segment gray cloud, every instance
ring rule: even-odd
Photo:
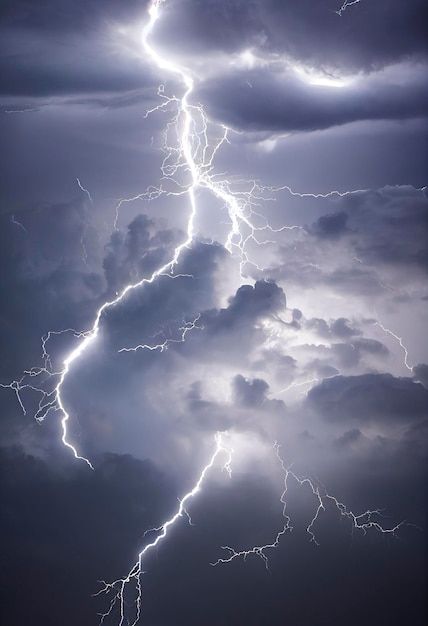
[[[199,90],[200,96],[214,117],[232,126],[245,130],[285,132],[316,130],[363,120],[405,119],[423,117],[427,115],[426,105],[428,93],[424,78],[425,70],[417,70],[404,66],[384,74],[380,73],[357,79],[356,83],[340,88],[307,84],[290,70],[280,73],[262,68],[239,74],[225,74],[220,78],[207,81]]]
[[[256,282],[254,286],[246,285],[241,286],[234,296],[230,299],[228,308],[218,311],[208,312],[203,316],[202,321],[207,327],[210,332],[217,332],[233,328],[234,326],[248,323],[252,323],[260,317],[275,313],[286,306],[286,298],[283,290],[273,282],[262,280]]]
[[[428,410],[428,392],[423,386],[407,378],[396,378],[389,374],[367,374],[348,377],[340,376],[327,380],[310,390],[308,397],[308,403],[327,420],[335,420],[346,421],[351,419],[361,423],[379,420],[389,422],[397,420],[405,422],[420,419],[427,416]]]

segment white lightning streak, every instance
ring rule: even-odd
[[[87,196],[90,202],[93,204],[93,200],[91,195],[89,191],[83,186],[79,178],[76,178],[76,180],[77,184],[81,191],[85,193]]]
[[[387,334],[391,336],[396,340],[403,351],[404,355],[404,364],[407,369],[411,372],[413,372],[413,367],[409,364],[408,359],[408,351],[407,347],[403,343],[403,339],[396,334],[392,331],[384,326],[381,322],[377,321],[376,320],[375,325],[379,327]]]
[[[201,317],[199,313],[196,318],[192,321],[187,322],[182,326],[178,329],[181,331],[181,335],[177,338],[167,338],[161,343],[152,345],[148,344],[141,344],[131,347],[126,347],[119,349],[119,352],[135,352],[142,349],[144,350],[165,352],[170,344],[184,343],[187,334],[194,329],[198,329],[202,330],[204,328],[202,326],[198,326],[197,323]]]
[[[168,262],[153,272],[150,278],[144,278],[133,284],[127,284],[115,298],[102,304],[97,311],[93,325],[89,331],[80,334],[81,341],[68,355],[64,360],[62,370],[53,374],[59,376],[59,380],[53,390],[48,393],[35,387],[31,387],[42,394],[42,403],[37,414],[38,420],[43,420],[50,410],[60,410],[62,414],[61,424],[62,430],[62,442],[73,454],[75,458],[85,461],[92,470],[93,464],[85,457],[79,454],[76,447],[68,440],[68,432],[67,428],[70,416],[64,404],[62,393],[63,385],[72,366],[88,349],[97,339],[103,313],[123,300],[129,293],[145,284],[153,283],[160,276],[172,271],[184,249],[189,247],[193,240],[194,234],[194,220],[196,213],[195,188],[198,178],[198,171],[192,153],[190,136],[192,119],[188,102],[188,98],[193,88],[193,80],[180,68],[172,63],[164,60],[149,46],[147,38],[158,18],[160,1],[156,0],[149,6],[149,14],[150,18],[143,31],[143,41],[145,50],[158,66],[180,76],[186,87],[185,93],[180,102],[180,111],[183,115],[184,121],[180,143],[188,167],[192,177],[192,183],[187,191],[190,202],[191,210],[187,225],[187,235],[184,241],[175,248],[173,256]],[[22,409],[25,414],[25,408],[21,400],[20,391],[29,387],[24,381],[25,377],[2,387],[8,387],[15,391]]]
[[[269,560],[267,551],[277,548],[282,537],[293,530],[290,517],[287,512],[287,499],[288,485],[290,476],[300,487],[308,487],[315,499],[315,512],[306,529],[310,537],[310,541],[319,545],[315,532],[315,525],[321,513],[325,511],[327,502],[331,502],[340,515],[350,521],[352,530],[359,530],[366,534],[371,528],[381,533],[394,536],[398,529],[407,522],[403,521],[390,528],[385,528],[379,521],[382,511],[378,509],[374,510],[367,510],[360,514],[355,514],[334,496],[328,493],[311,479],[307,477],[301,477],[291,470],[291,466],[286,466],[281,456],[279,444],[275,443],[274,447],[284,478],[284,488],[280,498],[284,523],[272,541],[265,544],[242,550],[236,550],[229,546],[221,546],[227,554],[211,564],[213,566],[229,563],[237,558],[245,560],[250,556],[258,556],[264,563],[265,567],[269,570]]]
[[[36,112],[40,110],[37,108],[23,108],[21,109],[7,109],[3,111],[6,114],[19,114],[23,113]]]
[[[28,233],[27,229],[26,229],[22,223],[17,220],[16,219],[14,214],[13,213],[10,217],[10,219],[11,223],[17,226],[25,232]]]
[[[252,241],[257,244],[266,243],[257,239],[257,233],[278,232],[301,227],[291,226],[273,228],[268,223],[258,226],[252,221],[252,217],[262,218],[254,209],[263,198],[263,191],[270,189],[261,187],[254,181],[246,181],[248,189],[232,190],[230,180],[218,178],[213,172],[213,161],[220,147],[228,141],[229,129],[222,125],[220,136],[212,147],[208,138],[208,120],[201,105],[194,105],[189,102],[194,86],[194,81],[190,73],[175,62],[160,55],[149,43],[149,38],[159,17],[159,9],[165,0],[153,0],[148,9],[149,18],[142,31],[142,41],[145,52],[158,68],[178,77],[185,90],[181,98],[165,96],[163,85],[157,90],[162,102],[146,114],[165,109],[172,104],[177,107],[177,114],[167,125],[164,148],[166,155],[162,164],[162,182],[168,181],[173,188],[168,190],[162,186],[149,188],[144,194],[120,201],[117,210],[122,203],[142,197],[151,199],[164,195],[187,195],[190,206],[185,239],[175,249],[171,259],[153,272],[151,276],[125,286],[114,299],[105,302],[97,309],[92,328],[77,335],[81,342],[65,357],[60,372],[39,371],[57,378],[57,384],[49,393],[33,385],[33,390],[41,394],[42,399],[36,415],[42,421],[50,410],[61,411],[62,442],[73,454],[75,458],[83,460],[92,468],[91,462],[79,454],[75,445],[70,442],[68,436],[68,425],[70,415],[64,403],[62,393],[64,384],[71,369],[97,339],[103,314],[120,302],[132,291],[153,282],[160,276],[171,276],[182,252],[190,247],[195,237],[194,223],[197,212],[196,191],[200,188],[207,189],[226,206],[230,222],[230,229],[224,246],[231,253],[236,250],[239,254],[241,274],[245,264],[250,263],[261,269],[247,257],[246,246]],[[25,377],[4,386],[15,391],[22,409],[26,412],[19,392],[29,388]],[[177,136],[177,146],[169,146],[167,138],[172,128]],[[182,183],[174,177],[179,172],[190,175],[190,182]],[[78,187],[92,200],[90,194],[77,178]],[[135,349],[154,349],[142,344]],[[190,329],[185,326],[183,330],[184,337]],[[160,346],[155,349],[165,349]]]
[[[176,62],[161,55],[150,44],[150,37],[160,16],[160,8],[166,0],[152,0],[148,9],[149,18],[143,29],[142,40],[144,51],[155,66],[176,77],[185,89],[181,98],[166,95],[162,85],[157,92],[161,102],[145,114],[175,109],[176,114],[167,124],[164,136],[164,158],[161,168],[162,176],[159,186],[153,186],[132,198],[121,198],[116,208],[115,228],[117,228],[118,211],[124,203],[144,198],[150,200],[164,196],[187,196],[190,207],[184,240],[175,248],[170,260],[153,272],[150,277],[128,284],[112,299],[103,303],[96,312],[92,327],[83,333],[72,329],[50,332],[42,338],[42,366],[26,370],[22,378],[2,386],[14,392],[25,415],[26,409],[22,394],[26,390],[38,393],[41,397],[35,416],[38,421],[43,421],[50,411],[61,411],[62,442],[77,459],[83,460],[93,470],[91,462],[80,454],[68,437],[69,414],[63,400],[63,387],[69,373],[83,355],[97,340],[104,313],[125,299],[130,292],[153,282],[161,276],[176,277],[174,270],[183,252],[191,246],[195,236],[195,219],[197,215],[196,192],[201,189],[207,189],[227,210],[230,226],[224,245],[230,254],[238,253],[242,277],[245,264],[257,265],[248,258],[247,247],[251,242],[259,245],[270,242],[259,238],[258,234],[278,233],[302,227],[296,226],[272,227],[256,210],[260,203],[271,198],[264,195],[281,190],[302,198],[318,198],[341,197],[364,190],[340,192],[335,190],[324,194],[294,192],[289,186],[275,188],[261,186],[255,181],[233,181],[213,172],[213,162],[219,150],[229,142],[230,129],[223,125],[215,126],[217,134],[215,141],[211,142],[210,125],[202,106],[190,103],[194,87],[194,79],[190,72]],[[200,491],[208,473],[214,466],[220,455],[225,455],[224,470],[231,476],[232,449],[224,445],[222,432],[215,435],[215,449],[208,463],[204,466],[194,487],[183,496],[174,515],[151,532],[158,533],[155,539],[144,547],[126,576],[109,583],[102,580],[102,588],[94,595],[113,594],[107,613],[101,613],[101,623],[118,609],[120,616],[119,626],[131,624],[127,616],[126,599],[132,588],[136,594],[134,619],[132,626],[136,625],[141,616],[141,577],[146,557],[167,538],[171,528],[183,517],[192,523],[186,506]],[[268,568],[267,550],[276,548],[285,533],[292,530],[291,519],[286,511],[288,484],[290,477],[300,485],[309,487],[316,500],[315,514],[306,529],[312,541],[317,544],[314,527],[327,502],[333,503],[340,515],[350,520],[353,528],[367,532],[371,527],[383,533],[394,534],[401,524],[385,530],[377,520],[381,511],[367,511],[357,516],[334,497],[328,494],[309,478],[301,478],[285,465],[280,455],[279,446],[275,444],[275,450],[284,475],[284,489],[280,498],[284,523],[272,542],[241,552],[224,545],[228,555],[212,564],[227,563],[239,557],[245,558],[251,554],[260,557]],[[52,336],[71,332],[78,344],[66,356],[59,371],[53,368],[46,346]],[[170,338],[161,343],[153,345],[147,344],[121,348],[120,352],[136,351],[142,349],[162,352],[172,343],[182,343],[190,331],[198,327],[199,315],[192,321],[183,324],[180,338]],[[54,381],[53,387],[47,391],[37,383],[38,376]],[[89,191],[76,179],[79,187],[93,202]],[[361,0],[343,3],[339,15],[349,6]],[[170,135],[175,136],[176,143],[171,146]]]
[[[88,258],[87,250],[85,241],[87,228],[87,221],[85,217],[85,219],[80,240],[82,251],[82,259],[85,264],[87,264]],[[79,188],[87,197],[92,205],[93,204],[93,200],[91,195],[88,189],[83,186],[79,178],[76,178],[76,181]]]
[[[346,11],[348,7],[358,4],[362,1],[360,0],[345,0],[342,5],[339,9],[335,11],[336,14],[340,16]]]
[[[136,562],[125,577],[112,582],[100,581],[103,586],[95,595],[115,593],[106,613],[101,614],[101,623],[110,615],[117,605],[119,606],[120,618],[118,626],[122,626],[126,620],[129,625],[129,620],[126,616],[126,594],[129,583],[134,582],[137,595],[135,603],[135,618],[131,626],[137,625],[141,615],[141,586],[140,577],[144,572],[142,568],[144,559],[148,554],[166,538],[172,526],[182,517],[186,517],[189,523],[192,524],[187,508],[188,504],[200,491],[207,474],[213,467],[219,456],[223,454],[227,457],[222,468],[230,475],[233,450],[225,446],[223,442],[223,434],[219,431],[215,436],[215,449],[210,459],[201,472],[197,481],[193,487],[179,502],[178,508],[174,515],[159,527],[146,531],[145,535],[150,532],[158,532],[157,537],[140,551]]]

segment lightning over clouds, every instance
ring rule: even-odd
[[[423,529],[428,406],[425,343],[428,203],[421,136],[426,128],[425,86],[426,49],[419,27],[424,9],[418,0],[381,9],[368,2],[277,3],[162,0],[89,3],[79,8],[66,0],[36,10],[25,1],[5,4],[2,30],[8,55],[15,51],[16,68],[2,55],[6,78],[0,111],[33,111],[32,116],[2,116],[8,146],[0,276],[4,299],[0,331],[5,348],[0,383],[4,414],[0,455],[6,548],[5,606],[9,623],[124,624],[267,624],[362,623],[423,624]],[[23,555],[29,575],[21,576]]]

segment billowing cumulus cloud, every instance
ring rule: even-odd
[[[379,120],[419,118],[427,116],[426,102],[427,98],[426,83],[424,79],[426,68],[414,69],[406,65],[356,78],[348,84],[344,81],[343,86],[330,86],[316,83],[316,79],[304,79],[293,71],[292,67],[274,68],[268,73],[262,63],[261,68],[245,72],[226,74],[206,82],[200,89],[201,98],[207,102],[208,110],[218,119],[234,127],[254,131],[295,132],[315,130],[365,120]]]
[[[408,379],[397,379],[388,374],[368,374],[351,378],[337,376],[332,379],[323,381],[320,385],[311,389],[307,398],[326,419],[337,420],[355,420],[360,423],[370,420],[401,420],[405,422],[417,419],[426,418],[428,411],[428,393],[424,387]]]

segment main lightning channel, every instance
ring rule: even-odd
[[[246,246],[252,241],[257,244],[268,243],[257,239],[258,231],[275,233],[302,227],[290,226],[275,228],[266,223],[259,227],[252,218],[263,218],[254,209],[258,202],[266,199],[262,192],[286,191],[293,196],[317,198],[341,197],[358,191],[348,192],[332,191],[325,194],[299,193],[286,186],[278,188],[262,187],[254,181],[244,181],[250,185],[248,190],[235,190],[231,181],[213,174],[213,160],[223,144],[228,142],[229,129],[221,124],[221,136],[211,148],[208,136],[208,120],[202,107],[191,103],[194,81],[192,74],[185,68],[156,51],[150,44],[150,37],[160,16],[160,9],[166,0],[152,0],[148,8],[148,19],[142,31],[142,42],[144,50],[155,66],[177,77],[184,88],[184,94],[179,98],[165,95],[163,86],[158,92],[162,102],[145,114],[165,109],[172,104],[177,107],[177,114],[167,127],[165,138],[166,155],[161,168],[163,180],[159,187],[151,187],[145,193],[133,198],[120,200],[117,210],[122,203],[141,198],[153,199],[162,195],[187,196],[190,206],[185,238],[174,250],[171,259],[152,273],[150,277],[126,285],[116,297],[103,303],[97,310],[92,327],[88,331],[80,332],[73,329],[49,332],[42,340],[43,367],[27,370],[21,379],[4,386],[14,391],[24,413],[26,409],[20,393],[27,388],[42,394],[35,419],[42,421],[52,409],[61,411],[62,444],[73,453],[75,458],[83,461],[93,470],[92,462],[82,455],[68,438],[68,427],[70,416],[63,399],[63,387],[71,369],[97,339],[103,314],[109,309],[122,301],[130,292],[154,281],[161,276],[176,277],[174,269],[183,251],[189,248],[195,238],[195,219],[198,212],[196,193],[198,189],[206,189],[225,206],[231,224],[224,244],[229,253],[237,252],[240,260],[241,277],[244,263],[256,264],[247,257]],[[101,614],[101,622],[108,619],[119,606],[120,620],[118,626],[131,623],[127,616],[127,601],[132,585],[136,594],[133,626],[140,620],[142,595],[141,578],[146,557],[167,538],[173,526],[184,516],[192,523],[186,507],[200,491],[207,475],[223,454],[226,459],[222,467],[230,476],[233,450],[224,443],[225,433],[216,433],[215,438],[215,449],[191,490],[183,496],[175,513],[159,527],[146,531],[156,533],[156,537],[139,552],[137,560],[125,576],[112,582],[101,581],[102,587],[95,595],[114,595],[107,611]],[[272,542],[246,550],[237,551],[228,546],[223,546],[227,554],[213,564],[227,563],[239,557],[245,558],[251,554],[258,555],[268,567],[267,551],[277,547],[283,535],[292,530],[291,519],[286,511],[286,497],[289,479],[293,479],[298,485],[308,487],[315,498],[315,513],[307,529],[312,542],[317,543],[314,527],[328,500],[340,513],[351,521],[353,528],[366,532],[371,528],[394,535],[401,524],[387,530],[377,521],[381,511],[368,511],[356,516],[334,497],[320,490],[319,486],[308,478],[301,478],[285,465],[280,455],[279,446],[274,447],[284,475],[284,489],[280,499],[283,506],[284,524]],[[72,333],[78,344],[65,358],[59,371],[53,369],[47,349],[51,335]],[[182,343],[187,333],[199,327],[197,318],[187,322],[180,329],[181,335],[155,345],[144,344],[121,348],[121,353],[140,349],[164,351],[170,343]],[[56,384],[50,392],[26,381],[26,376],[35,381],[40,374],[55,378]],[[168,145],[167,134],[171,126],[176,130],[178,147]],[[190,177],[185,184],[175,178],[179,170]],[[360,1],[345,2],[338,12],[339,16],[349,6]],[[167,180],[174,186],[173,190],[163,188],[162,183]],[[78,187],[92,200],[90,195],[77,178]],[[404,350],[401,339],[387,329],[382,328],[397,339]]]
[[[151,532],[159,532],[154,540],[146,545],[140,552],[136,561],[125,577],[112,582],[100,581],[103,587],[93,596],[97,596],[114,592],[113,598],[106,612],[99,615],[101,624],[110,616],[117,605],[119,605],[120,619],[118,626],[122,626],[126,618],[129,625],[130,623],[126,616],[126,592],[129,584],[134,582],[136,591],[135,612],[135,618],[131,626],[136,626],[141,616],[141,598],[142,590],[140,578],[143,573],[143,559],[166,538],[172,526],[182,517],[187,517],[189,524],[192,525],[191,519],[187,510],[187,504],[199,493],[208,473],[213,467],[221,454],[225,455],[226,459],[223,465],[223,469],[231,477],[232,449],[225,446],[223,439],[223,433],[217,432],[215,436],[215,449],[210,459],[201,472],[197,481],[191,490],[187,492],[179,502],[179,506],[175,514],[160,526],[146,531],[145,535]]]
[[[192,244],[195,234],[195,219],[197,214],[196,191],[200,188],[206,189],[224,204],[231,224],[224,245],[230,254],[237,251],[240,261],[240,272],[243,276],[243,266],[248,263],[263,269],[249,259],[246,249],[251,240],[257,244],[270,243],[258,240],[257,233],[276,233],[301,227],[295,226],[285,226],[275,229],[266,222],[259,226],[253,221],[264,217],[253,209],[264,199],[262,191],[274,189],[260,187],[255,181],[244,181],[250,185],[248,190],[233,190],[231,181],[213,173],[213,160],[223,144],[228,142],[228,128],[223,125],[220,137],[211,147],[208,137],[208,120],[201,105],[191,104],[189,100],[194,88],[194,80],[191,73],[174,61],[159,54],[148,41],[160,16],[160,8],[166,0],[152,0],[148,8],[148,19],[142,31],[142,42],[144,50],[155,66],[177,77],[185,89],[181,98],[165,96],[163,86],[157,91],[162,103],[146,112],[146,116],[155,111],[162,110],[172,103],[177,107],[177,113],[166,129],[174,127],[177,133],[178,146],[164,145],[167,153],[161,168],[163,180],[167,180],[176,187],[173,191],[158,187],[152,187],[136,198],[121,200],[119,204],[141,197],[151,199],[164,195],[187,195],[190,206],[185,239],[175,248],[171,259],[153,272],[151,276],[125,286],[114,298],[103,303],[96,312],[92,328],[84,332],[72,331],[79,340],[77,346],[65,357],[60,372],[47,367],[28,370],[25,374],[33,378],[42,373],[55,378],[57,382],[53,389],[48,391],[27,382],[25,376],[3,387],[9,387],[15,392],[21,407],[25,413],[24,403],[20,393],[31,388],[42,396],[35,418],[42,422],[50,411],[59,410],[61,414],[62,442],[72,453],[76,459],[83,460],[93,470],[91,461],[79,453],[76,446],[69,440],[68,429],[70,415],[63,400],[63,388],[70,370],[82,356],[95,342],[99,334],[101,319],[106,311],[122,301],[130,292],[154,281],[161,276],[171,277],[182,252]],[[179,170],[190,175],[190,182],[183,184],[174,177]],[[89,192],[77,178],[78,187],[92,200]],[[142,344],[135,349],[154,349],[148,345]],[[182,339],[190,329],[186,325],[183,330]],[[46,342],[42,339],[44,354],[46,351]],[[166,344],[157,346],[158,351],[165,348]],[[176,160],[171,162],[171,155],[175,155]],[[70,331],[57,331],[51,335]]]
[[[64,446],[71,451],[75,458],[84,461],[90,468],[94,469],[89,459],[79,453],[76,447],[68,438],[68,426],[70,415],[64,403],[62,392],[64,384],[72,366],[89,348],[96,340],[99,334],[101,318],[104,312],[120,302],[132,291],[146,284],[152,283],[159,277],[163,275],[170,275],[178,261],[182,251],[190,246],[194,237],[194,222],[196,211],[195,189],[199,178],[198,169],[192,154],[190,133],[192,118],[188,102],[189,96],[193,89],[193,80],[187,73],[178,66],[160,57],[154,49],[148,44],[148,38],[159,16],[159,8],[164,0],[154,0],[149,8],[149,19],[143,30],[143,44],[146,52],[160,69],[164,69],[179,76],[185,86],[186,90],[180,102],[180,111],[184,118],[184,122],[181,134],[180,145],[188,168],[191,174],[192,183],[187,190],[191,209],[187,224],[186,239],[175,248],[172,258],[166,263],[154,271],[149,278],[144,278],[135,283],[126,285],[117,297],[102,304],[97,311],[93,325],[89,331],[78,334],[80,341],[64,360],[62,369],[57,373],[42,367],[38,373],[44,372],[52,376],[60,376],[54,390],[48,393],[40,389],[24,383],[24,378],[2,387],[9,387],[15,391],[20,405],[25,414],[25,408],[19,392],[30,388],[42,394],[42,398],[37,417],[39,421],[43,420],[51,410],[60,410],[62,414],[61,424],[62,432],[61,440]],[[37,376],[36,369],[25,372],[31,376]],[[84,191],[81,186],[79,179],[78,186]],[[44,351],[46,343],[42,341]],[[47,398],[47,402],[42,401]]]

